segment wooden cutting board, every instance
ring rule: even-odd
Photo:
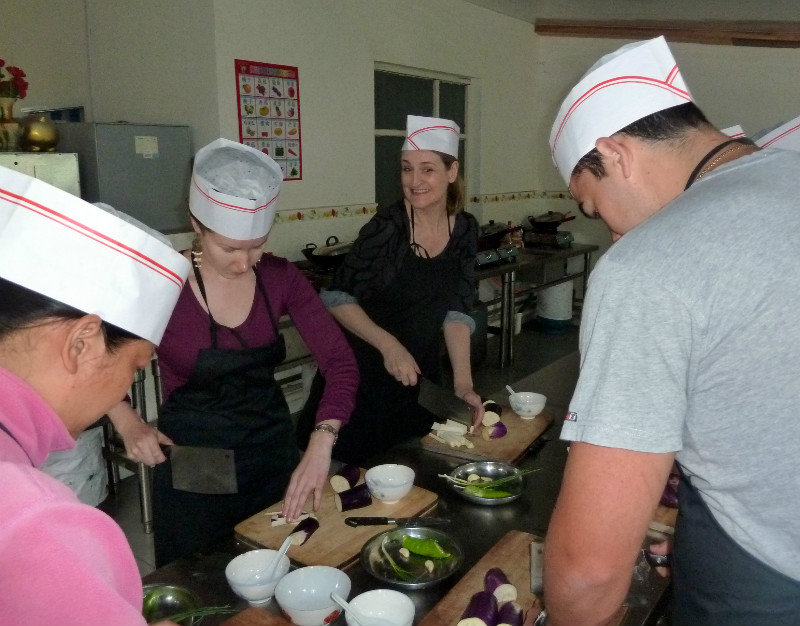
[[[507,576],[510,582],[516,586],[518,593],[517,602],[526,612],[533,603],[534,595],[530,589],[530,543],[538,538],[522,531],[508,531],[419,622],[417,626],[454,626],[460,619],[472,595],[477,592],[483,590],[483,581],[486,571],[493,567],[500,567]],[[613,626],[620,626],[628,608],[624,605],[612,623]]]
[[[288,556],[294,562],[301,565],[327,565],[342,569],[350,566],[357,562],[363,545],[368,539],[394,526],[368,526],[350,527],[343,522],[347,516],[376,516],[407,517],[423,515],[432,511],[437,504],[438,495],[415,485],[407,495],[396,503],[387,503],[374,499],[372,505],[343,513],[339,512],[335,505],[333,488],[326,482],[320,509],[313,514],[320,521],[320,526],[303,545],[289,547]],[[277,549],[291,532],[295,524],[272,527],[269,513],[281,509],[281,501],[234,526],[235,537],[249,547]],[[306,511],[311,511],[311,500],[308,501]]]
[[[471,449],[464,446],[454,448],[445,443],[437,441],[428,435],[421,438],[421,446],[425,449],[435,452],[469,460],[501,460],[514,464],[523,459],[528,449],[539,436],[548,428],[553,421],[553,415],[546,410],[532,419],[521,419],[509,406],[504,406],[500,419],[506,425],[508,432],[505,437],[493,440],[486,440],[478,433],[469,437],[470,441],[475,445]]]
[[[222,626],[290,626],[290,622],[281,616],[271,612],[255,607],[248,607],[248,608],[228,619],[222,623]]]

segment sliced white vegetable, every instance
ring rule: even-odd
[[[409,559],[410,557],[410,552],[406,547],[405,549],[404,547],[399,549],[399,554],[405,559]]]
[[[498,413],[491,411],[486,411],[482,419],[482,425],[486,426],[490,426],[500,421],[500,416]]]
[[[429,573],[433,572],[434,566],[434,564],[432,560],[426,560],[424,564],[424,565],[426,569]]]
[[[481,476],[477,474],[473,473],[468,475],[467,479],[469,482],[473,482],[481,480]]]

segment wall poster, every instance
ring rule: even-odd
[[[301,138],[298,71],[297,67],[235,59],[240,142],[258,149],[272,157],[283,170],[284,180],[302,180]]]

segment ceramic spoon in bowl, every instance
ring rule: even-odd
[[[255,579],[255,583],[263,583],[271,581],[281,560],[293,543],[291,533],[284,541],[280,547],[274,559],[269,564],[266,569],[256,574]]]
[[[511,394],[517,393],[508,385],[506,385],[506,388],[510,395]]]
[[[391,622],[382,618],[371,616],[369,617],[364,615],[347,602],[344,599],[334,592],[331,593],[331,598],[353,617],[354,617],[361,626],[394,626]]]

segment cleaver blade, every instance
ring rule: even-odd
[[[172,485],[175,489],[194,493],[207,494],[235,494],[238,490],[234,454],[232,449],[171,445],[162,447],[170,461],[172,476]]]

